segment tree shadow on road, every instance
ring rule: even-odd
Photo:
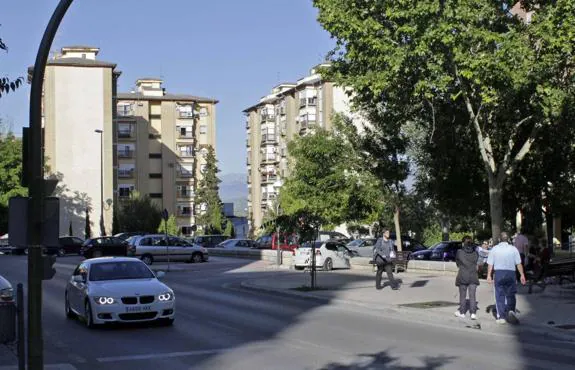
[[[357,369],[361,370],[376,369],[392,369],[396,370],[419,369],[431,370],[440,368],[446,365],[455,359],[455,357],[449,356],[424,356],[420,358],[423,365],[419,366],[410,366],[402,365],[399,357],[393,357],[389,352],[391,351],[383,351],[373,354],[359,354],[360,359],[349,364],[331,363],[319,369],[320,370],[338,370]]]

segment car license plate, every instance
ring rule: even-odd
[[[126,307],[126,312],[130,313],[137,312],[142,312],[151,311],[151,306],[135,306],[131,307]]]

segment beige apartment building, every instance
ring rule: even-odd
[[[270,211],[277,212],[277,198],[283,181],[289,174],[287,144],[295,137],[305,135],[313,131],[314,127],[332,128],[333,112],[340,112],[350,115],[349,101],[344,88],[335,85],[331,82],[322,80],[317,68],[330,66],[326,64],[321,64],[311,69],[310,74],[294,83],[282,83],[273,88],[270,94],[261,98],[258,103],[244,110],[246,116],[247,148],[248,216],[251,230],[257,233],[266,214]]]
[[[112,150],[115,134],[112,129],[114,109],[113,102],[116,78],[120,74],[115,70],[116,64],[98,60],[99,49],[87,46],[71,46],[63,48],[49,59],[46,67],[43,96],[42,122],[44,129],[44,144],[45,162],[48,168],[48,174],[57,176],[60,180],[56,193],[60,198],[60,235],[67,235],[71,226],[74,236],[84,236],[86,211],[90,213],[92,236],[100,235],[99,219],[103,208],[105,229],[109,232],[112,226],[114,190],[112,185],[114,156]],[[100,185],[102,175],[103,189]]]
[[[150,196],[159,207],[177,216],[178,224],[185,235],[189,235],[194,224],[195,207],[194,203],[195,189],[201,176],[208,145],[215,149],[216,99],[166,93],[159,78],[142,78],[137,81],[134,91],[127,93],[117,93],[117,81],[121,74],[116,68],[116,64],[97,60],[98,48],[86,46],[65,47],[51,57],[46,68],[43,103],[44,150],[49,173],[60,178],[57,194],[60,198],[60,235],[67,235],[71,224],[74,236],[84,236],[86,209],[89,213],[93,237],[100,235],[99,219],[103,208],[105,229],[108,236],[112,231],[113,209],[135,191]]]
[[[189,95],[171,94],[166,92],[162,86],[163,80],[156,78],[142,78],[137,80],[135,90],[129,93],[117,93],[117,116],[115,120],[114,167],[117,171],[114,185],[116,202],[129,198],[134,191],[149,195],[158,206],[177,216],[177,221],[184,235],[190,235],[195,221],[194,217],[196,209],[194,204],[195,190],[205,165],[204,157],[208,146],[216,147],[216,108],[217,100]]]

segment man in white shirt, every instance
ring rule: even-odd
[[[487,258],[488,268],[487,282],[490,284],[494,282],[496,307],[497,311],[497,323],[502,324],[506,322],[513,324],[519,323],[515,313],[517,285],[515,271],[519,270],[521,284],[525,285],[526,280],[519,252],[514,246],[508,243],[509,237],[506,232],[502,232],[500,236],[501,242],[491,249]]]

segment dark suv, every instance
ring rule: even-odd
[[[203,235],[201,236],[196,236],[193,241],[194,243],[206,248],[213,248],[215,247],[222,242],[228,239],[228,237],[224,235]]]

